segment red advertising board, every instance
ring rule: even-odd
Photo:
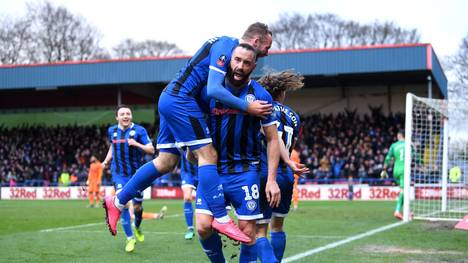
[[[151,193],[151,199],[182,199],[183,197],[183,193],[180,187],[153,187]]]

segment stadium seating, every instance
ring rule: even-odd
[[[313,114],[302,117],[303,128],[300,140],[297,145],[300,155],[301,161],[307,165],[312,172],[305,177],[301,179],[301,183],[346,183],[346,178],[351,174],[357,182],[374,184],[391,183],[391,178],[386,182],[380,180],[379,175],[382,168],[384,158],[390,144],[395,140],[396,131],[404,125],[404,115],[400,114],[385,116],[379,112],[374,112],[370,115],[357,115],[353,112],[346,111],[338,114]],[[59,184],[59,176],[65,170],[78,177],[76,184],[81,185],[86,181],[89,164],[89,158],[93,154],[103,161],[108,149],[107,138],[107,126],[72,126],[56,127],[34,126],[22,126],[13,128],[0,127],[0,182],[2,186],[16,185],[21,186],[53,186]],[[178,175],[173,175],[164,184],[177,185]],[[103,178],[103,185],[111,185],[110,173],[107,171]],[[156,126],[145,125],[151,137],[155,135]]]

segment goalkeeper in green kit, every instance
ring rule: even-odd
[[[403,216],[401,212],[403,206],[404,194],[404,166],[405,144],[404,131],[398,131],[397,136],[398,140],[391,145],[389,150],[385,158],[383,169],[382,174],[381,172],[381,177],[384,178],[388,177],[387,172],[387,168],[392,158],[394,159],[393,176],[396,182],[400,186],[400,191],[395,210],[394,215],[397,219],[402,220]]]

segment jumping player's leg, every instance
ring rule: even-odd
[[[199,182],[198,189],[203,192],[208,206],[214,217],[213,226],[216,230],[224,234],[233,239],[240,241],[250,241],[250,239],[242,233],[229,217],[225,208],[224,195],[217,169],[217,152],[211,144],[212,140],[210,134],[205,118],[194,98],[178,98],[168,95],[164,91],[160,98],[158,107],[161,117],[161,128],[164,122],[174,139],[171,143],[169,139],[160,142],[161,135],[161,131],[158,137],[158,143],[157,148],[162,149],[187,148],[195,154],[198,159],[198,168]]]
[[[193,153],[194,153],[198,160],[199,187],[204,194],[208,205],[213,214],[215,220],[221,223],[227,223],[230,219],[227,214],[225,207],[224,195],[221,183],[217,169],[217,153],[211,143],[197,149],[190,148]]]

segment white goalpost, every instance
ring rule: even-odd
[[[405,148],[404,201],[404,221],[410,220],[410,214],[414,219],[431,220],[461,220],[468,212],[468,102],[451,101],[418,97],[408,92],[406,99]]]

